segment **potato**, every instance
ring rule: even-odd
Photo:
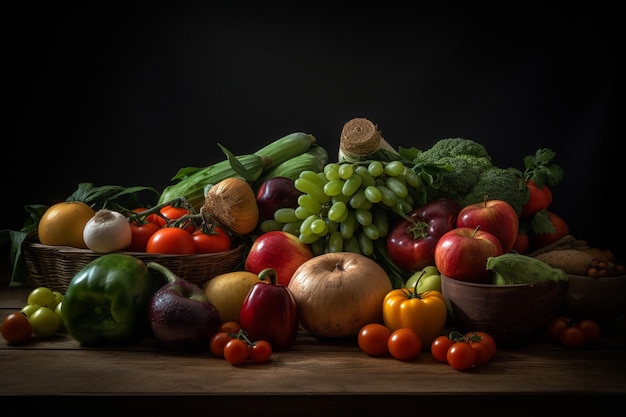
[[[555,268],[563,269],[566,273],[574,275],[587,275],[587,271],[594,259],[593,255],[582,250],[574,249],[564,249],[560,250],[555,250],[539,254],[534,257]]]

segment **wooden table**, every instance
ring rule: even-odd
[[[603,339],[594,347],[568,351],[555,344],[541,341],[522,347],[500,349],[489,365],[466,372],[459,372],[446,365],[435,362],[428,351],[413,361],[403,362],[390,358],[370,358],[359,350],[354,340],[322,341],[302,332],[293,348],[285,352],[274,352],[270,364],[252,364],[236,367],[208,353],[187,354],[162,352],[147,340],[127,348],[82,348],[71,337],[64,335],[15,347],[0,341],[0,402],[3,406],[14,405],[22,415],[25,411],[74,410],[117,413],[140,407],[143,415],[193,413],[211,416],[221,410],[229,415],[316,415],[328,413],[346,415],[383,414],[387,416],[487,412],[496,414],[528,416],[538,410],[552,410],[564,413],[598,412],[599,408],[626,405],[626,326],[619,320],[604,328]],[[24,306],[30,288],[12,288],[0,287],[0,318]]]

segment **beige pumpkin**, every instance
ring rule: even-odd
[[[382,323],[382,305],[385,295],[393,289],[388,275],[384,269],[372,259],[360,254],[349,252],[336,252],[319,255],[303,263],[294,273],[288,285],[297,303],[301,327],[317,337],[336,338],[356,335],[365,324],[378,322]]]

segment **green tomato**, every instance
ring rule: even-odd
[[[435,265],[430,265],[425,267],[421,270],[426,273],[425,274],[424,276],[431,275],[440,275],[440,272]]]
[[[413,273],[407,280],[404,286],[406,288],[414,288],[416,283],[419,278],[420,282],[417,287],[418,291],[422,291],[419,289],[422,287],[426,277],[433,275],[439,276],[440,274],[437,268],[433,265],[429,265],[420,270]],[[420,280],[420,275],[422,277]],[[441,290],[439,287],[439,291]]]
[[[62,301],[60,301],[57,305],[54,311],[57,316],[59,320],[59,326],[58,331],[61,332],[65,331],[64,320],[63,322],[62,311]]]
[[[37,310],[41,307],[40,306],[36,304],[28,304],[19,311],[23,314],[28,318]]]
[[[46,287],[38,287],[31,291],[28,296],[27,304],[34,304],[47,307],[53,310],[58,303],[57,298],[51,289]]]
[[[57,291],[53,291],[53,293],[57,302],[57,305],[62,301],[64,296],[61,292]]]
[[[31,324],[34,336],[41,338],[47,338],[56,334],[60,326],[58,317],[54,310],[48,307],[40,307],[30,315],[29,320]]]
[[[441,276],[438,274],[432,274],[430,275],[426,275],[422,277],[418,284],[417,288],[417,292],[437,291],[440,292],[442,291],[441,286]]]

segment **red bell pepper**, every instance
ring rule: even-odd
[[[274,350],[285,350],[290,348],[295,341],[299,326],[299,320],[297,306],[294,296],[286,286],[277,283],[277,277],[274,269],[268,268],[258,273],[261,280],[271,279],[270,283],[258,282],[252,287],[243,302],[240,312],[240,326],[245,331],[252,342],[259,340],[265,340],[269,342]]]

